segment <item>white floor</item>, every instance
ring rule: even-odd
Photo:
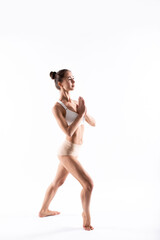
[[[156,222],[156,216],[147,213],[145,214],[141,214],[137,212],[128,213],[108,212],[105,213],[96,213],[92,214],[92,224],[95,229],[89,232],[85,231],[82,227],[82,220],[80,214],[72,214],[62,213],[57,216],[44,218],[40,218],[36,216],[27,215],[21,216],[4,216],[0,218],[0,239],[3,240],[33,240],[37,239],[41,240],[43,239],[48,240],[52,239],[56,240],[61,239],[79,239],[83,240],[87,239],[104,240],[102,239],[113,240],[160,240],[160,227]]]

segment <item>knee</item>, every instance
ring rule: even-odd
[[[63,177],[62,179],[58,179],[57,181],[57,179],[52,182],[51,185],[52,190],[53,189],[58,188],[62,185],[63,185],[63,184],[65,180]]]
[[[92,180],[88,180],[90,181],[87,181],[84,188],[88,191],[92,192],[94,185]]]
[[[57,184],[59,188],[61,186],[61,184],[62,186],[65,181],[65,179],[60,179]]]

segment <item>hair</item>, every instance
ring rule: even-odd
[[[55,81],[55,85],[58,90],[60,90],[60,85],[59,87],[58,82],[61,82],[62,84],[63,78],[64,78],[67,71],[71,71],[67,69],[61,69],[63,70],[59,70],[58,72],[50,72],[50,75],[51,79]]]

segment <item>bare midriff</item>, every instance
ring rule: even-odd
[[[81,145],[83,142],[83,136],[84,130],[84,126],[82,123],[76,130],[72,136],[71,137],[69,136],[66,137],[67,140],[73,143]]]

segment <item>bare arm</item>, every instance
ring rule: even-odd
[[[68,136],[72,136],[77,129],[83,117],[82,113],[81,115],[80,113],[72,124],[68,126],[68,125],[62,113],[59,108],[56,107],[58,106],[54,106],[52,109],[52,112],[56,119],[58,124],[64,133]]]
[[[96,122],[94,118],[87,113],[87,109],[85,106],[85,116],[84,114],[86,122],[90,125],[92,126],[96,126]],[[76,102],[78,101],[74,101],[78,104],[80,104]],[[80,98],[84,100],[83,101],[85,100],[82,98]]]
[[[88,114],[85,115],[85,120],[87,121],[89,125],[94,126],[96,126],[96,123],[94,118]]]
[[[53,114],[55,117],[58,123],[58,124],[63,131],[67,136],[72,136],[77,129],[85,113],[85,109],[84,100],[80,98],[79,97],[78,111],[78,115],[72,124],[68,126],[68,125],[60,109],[55,105],[52,109]]]

